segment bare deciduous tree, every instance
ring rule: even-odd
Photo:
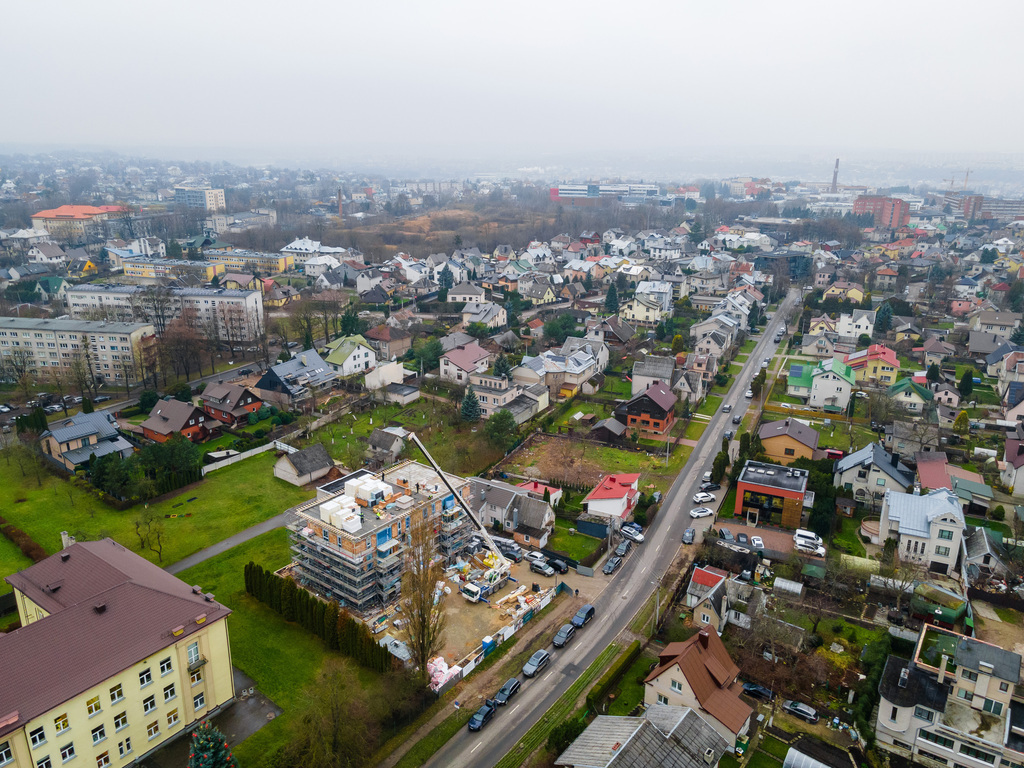
[[[420,515],[412,515],[407,555],[408,566],[403,577],[401,601],[405,623],[402,633],[421,676],[425,681],[427,677],[427,661],[438,653],[443,646],[447,621],[447,617],[444,609],[445,593],[441,590],[435,602],[435,592],[438,583],[444,583],[443,562],[437,552],[432,520],[423,520]]]

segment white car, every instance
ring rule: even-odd
[[[624,538],[639,544],[644,541],[644,535],[631,528],[624,527],[620,529],[620,533]]]
[[[705,507],[696,507],[698,508],[691,509],[689,514],[691,518],[696,519],[714,515],[713,511],[709,508]]]
[[[750,389],[746,390],[746,391],[744,396],[748,399],[752,399],[754,396],[753,391]]]
[[[693,503],[701,504],[715,501],[716,497],[712,494],[707,492],[697,492],[693,497]]]
[[[816,545],[810,542],[805,542],[801,541],[796,543],[795,546],[796,550],[801,553],[818,557],[825,557],[826,553],[825,547],[820,545]]]
[[[534,551],[530,551],[525,555],[525,559],[529,561],[546,562],[547,559],[542,553]]]
[[[750,540],[751,546],[756,550],[764,550],[764,543],[762,538],[758,536],[752,536]]]

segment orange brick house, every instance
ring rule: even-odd
[[[629,428],[648,433],[667,434],[675,420],[674,408],[677,398],[670,390],[667,382],[655,381],[643,392],[616,408],[614,415]]]
[[[195,443],[203,442],[219,432],[220,422],[207,415],[203,410],[190,402],[186,403],[174,399],[159,401],[154,407],[149,416],[141,425],[144,437],[157,442],[165,442],[176,433]]]
[[[238,384],[229,383],[212,385],[206,388],[201,399],[201,405],[206,414],[219,421],[230,426],[236,426],[239,422],[248,423],[248,414],[256,412],[263,406],[263,400],[251,390]]]

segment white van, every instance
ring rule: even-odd
[[[812,545],[816,547],[823,545],[823,540],[816,534],[812,531],[805,529],[797,529],[793,535],[794,543],[798,545],[802,543]]]

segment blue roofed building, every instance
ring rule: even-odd
[[[965,529],[965,522],[961,500],[955,492],[945,488],[941,488],[924,495],[887,491],[883,501],[880,524],[879,543],[883,543],[886,538],[893,538],[897,543],[897,550],[900,560],[913,562],[935,573],[951,575],[957,562]]]

